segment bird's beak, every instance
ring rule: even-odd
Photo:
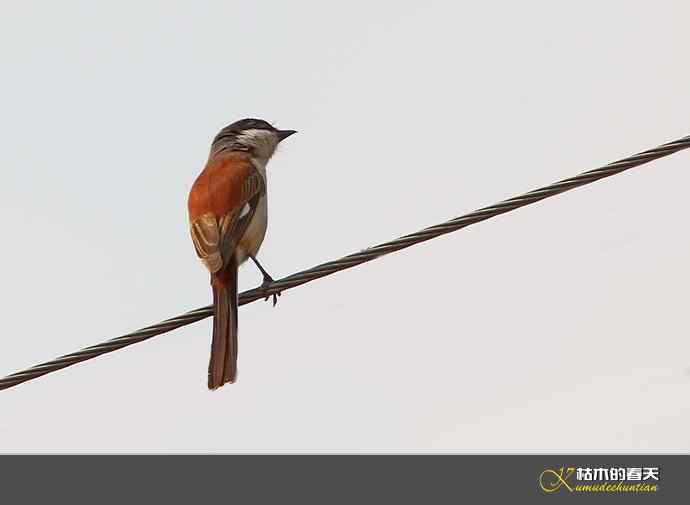
[[[297,132],[296,130],[277,130],[277,134],[279,141],[280,142]]]

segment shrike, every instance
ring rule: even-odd
[[[208,387],[213,390],[236,380],[238,347],[237,332],[237,309],[238,297],[237,278],[239,265],[250,257],[263,274],[265,285],[273,280],[256,258],[267,229],[266,165],[280,142],[296,132],[292,130],[278,130],[265,121],[257,119],[243,119],[223,128],[214,139],[206,166],[193,184],[188,201],[191,235],[197,254],[210,272],[214,306],[212,343],[208,374]],[[277,298],[273,295],[274,306]]]

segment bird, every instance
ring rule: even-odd
[[[208,389],[215,390],[227,383],[235,383],[237,375],[238,340],[238,293],[237,282],[239,266],[248,259],[252,260],[263,276],[262,289],[274,281],[256,257],[266,234],[268,220],[266,167],[279,144],[297,131],[278,129],[262,119],[247,118],[235,122],[220,130],[213,140],[205,167],[193,183],[188,200],[188,215],[191,236],[197,255],[209,271],[213,296],[213,325],[211,351],[208,370]],[[273,306],[278,299],[273,293]]]

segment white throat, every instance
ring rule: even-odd
[[[274,132],[262,129],[249,129],[244,131],[236,137],[240,143],[253,147],[252,161],[260,172],[265,176],[266,166],[269,160],[273,154],[279,142],[277,135]]]

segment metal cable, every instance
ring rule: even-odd
[[[690,147],[690,135],[635,155],[580,174],[553,184],[500,202],[448,221],[338,259],[286,277],[272,283],[265,289],[254,288],[239,294],[239,305],[250,303],[274,293],[278,293],[375,259],[382,256],[460,229],[479,222],[613,175]],[[213,311],[210,305],[124,335],[12,374],[0,380],[0,390],[6,389],[55,371],[96,357],[154,337],[211,316]]]

